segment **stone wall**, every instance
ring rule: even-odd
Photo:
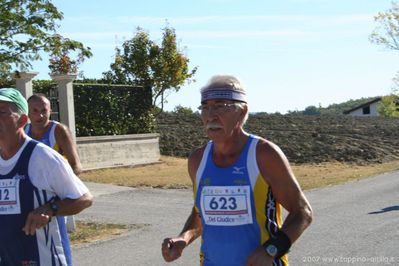
[[[125,166],[132,166],[144,164],[154,163],[158,162],[160,158],[159,143],[159,134],[136,134],[132,135],[103,136],[89,137],[78,137],[76,141],[78,153],[84,170],[114,167]]]

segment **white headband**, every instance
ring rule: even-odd
[[[219,88],[214,88],[201,92],[201,102],[203,102],[207,100],[218,99],[223,99],[239,101],[247,103],[247,100],[246,93],[242,91],[238,91],[234,90]]]

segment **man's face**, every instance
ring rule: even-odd
[[[13,104],[12,103],[1,101],[0,102],[0,141],[6,141],[10,139],[13,135],[15,135],[19,128],[21,128],[20,120],[20,116],[16,112],[16,107],[11,105]]]
[[[207,134],[210,139],[214,140],[218,139],[223,140],[229,137],[233,134],[235,130],[240,130],[241,127],[240,122],[243,117],[243,110],[236,105],[238,104],[232,101],[222,100],[208,100],[201,105],[201,115],[202,121],[205,127]]]
[[[29,101],[28,105],[29,109],[29,119],[31,120],[32,126],[37,127],[46,127],[49,122],[50,115],[51,111],[50,103],[46,99],[40,98],[42,99],[36,99]]]

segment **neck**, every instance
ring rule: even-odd
[[[32,136],[31,137],[36,140],[38,140],[42,138],[49,128],[51,124],[49,119],[46,124],[42,126],[36,125],[35,126],[32,122],[31,125],[31,132]]]
[[[14,137],[13,139],[7,140],[1,143],[0,156],[5,160],[7,160],[13,157],[18,151],[21,148],[25,141],[26,137],[22,129],[20,129]]]
[[[228,166],[234,164],[239,157],[248,139],[248,135],[245,131],[241,131],[237,134],[235,134],[226,140],[222,141],[214,141],[213,156],[214,161],[216,165],[223,167]]]

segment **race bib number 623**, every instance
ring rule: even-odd
[[[211,225],[218,225],[231,226],[247,224],[252,224],[252,213],[250,201],[250,186],[208,186],[203,188],[201,195],[201,207],[203,216],[206,224]]]

